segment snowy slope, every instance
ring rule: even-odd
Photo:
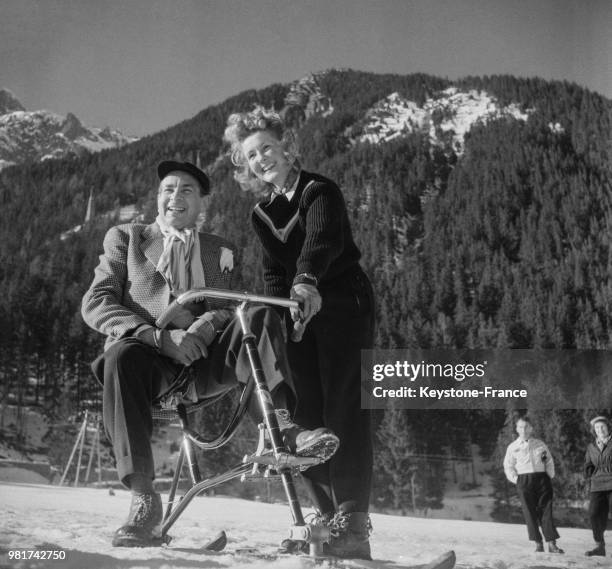
[[[361,142],[379,143],[386,142],[403,135],[415,132],[426,134],[433,145],[442,146],[448,143],[459,156],[463,152],[465,136],[475,124],[505,117],[524,121],[528,119],[530,111],[524,112],[515,104],[504,106],[500,105],[496,98],[487,92],[474,90],[462,91],[455,87],[449,88],[427,99],[422,106],[401,96],[394,92],[368,110],[361,126],[361,133],[357,140]]]
[[[222,528],[228,532],[228,552],[239,548],[254,547],[271,552],[284,537],[291,522],[288,509],[284,506],[217,497],[206,497],[195,499],[170,531],[174,538],[169,547],[137,549],[114,548],[109,545],[112,532],[122,523],[128,510],[130,498],[128,492],[118,491],[113,497],[103,490],[36,485],[0,483],[0,568],[46,567],[80,569],[134,569],[138,568],[177,569],[221,569],[228,567],[259,569],[264,567],[297,569],[301,566],[298,559],[281,559],[274,561],[237,557],[226,552],[210,553],[202,551],[203,544]],[[458,567],[466,569],[516,569],[595,568],[612,566],[611,558],[586,559],[582,553],[591,545],[590,531],[582,529],[561,529],[559,544],[566,549],[566,555],[535,554],[531,543],[527,541],[525,527],[520,525],[398,517],[374,514],[372,544],[374,558],[393,561],[403,567],[416,567],[450,548],[456,551]],[[8,549],[60,549],[66,552],[66,561],[37,565],[7,561]],[[389,562],[380,566],[392,569],[395,565]]]

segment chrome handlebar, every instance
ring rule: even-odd
[[[183,305],[204,300],[208,297],[249,303],[254,302],[290,308],[299,308],[298,301],[281,297],[260,295],[223,289],[209,288],[197,288],[185,292],[179,295],[176,300],[177,303]]]

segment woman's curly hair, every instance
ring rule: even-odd
[[[267,131],[271,133],[279,140],[288,159],[294,166],[299,167],[297,143],[293,131],[287,127],[279,114],[272,110],[268,110],[261,106],[256,106],[252,111],[244,113],[234,113],[229,116],[224,134],[224,138],[230,145],[231,160],[235,167],[234,177],[238,182],[243,190],[251,191],[257,194],[267,194],[270,190],[270,184],[262,181],[252,172],[242,151],[242,142],[251,135],[260,131]]]

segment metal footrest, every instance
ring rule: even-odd
[[[303,457],[294,455],[287,453],[280,453],[276,458],[271,452],[270,454],[258,455],[256,454],[244,456],[243,462],[252,462],[257,464],[266,465],[271,467],[278,471],[282,469],[297,469],[301,470],[319,464],[324,461],[318,457]]]
[[[243,456],[243,463],[253,463],[253,470],[250,476],[256,478],[256,477],[269,478],[276,475],[283,470],[293,470],[301,472],[311,467],[322,463],[326,460],[315,456],[299,456],[285,452],[279,453],[276,457],[271,448],[268,434],[264,424],[258,424],[259,435],[257,447],[255,453]],[[266,466],[264,472],[259,473],[258,465]]]
[[[331,540],[331,531],[329,527],[322,525],[307,524],[302,526],[291,526],[289,530],[289,539],[296,541],[301,541],[309,544],[309,554],[316,557],[324,555],[323,545]]]
[[[275,471],[271,469],[267,468],[262,471],[258,468],[251,472],[242,475],[240,479],[241,482],[258,482],[263,480],[266,481],[281,481],[281,476]]]

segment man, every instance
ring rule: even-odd
[[[529,418],[525,416],[517,419],[516,428],[519,437],[507,447],[503,465],[505,474],[508,480],[516,485],[528,531],[529,540],[537,542],[535,552],[543,552],[544,548],[539,526],[541,526],[550,553],[565,553],[555,544],[559,536],[553,522],[552,506],[553,492],[551,480],[554,476],[554,464],[551,453],[545,444],[540,440],[532,437],[533,427]]]
[[[210,300],[203,311],[183,309],[174,319],[170,329],[160,329],[155,323],[175,297],[188,289],[202,287],[229,288],[237,272],[234,246],[221,237],[197,232],[196,221],[205,208],[209,187],[207,175],[192,164],[164,160],[157,168],[160,183],[157,194],[158,216],[153,224],[126,224],[111,228],[104,238],[104,248],[91,285],[82,300],[82,315],[88,325],[107,336],[104,353],[91,365],[94,373],[103,386],[103,418],[106,431],[113,445],[120,481],[133,492],[128,522],[116,531],[113,540],[115,546],[150,546],[160,534],[162,515],[161,497],[153,490],[154,468],[150,439],[152,432],[151,406],[155,400],[168,391],[187,366],[193,380],[189,389],[190,398],[195,400],[231,389],[239,382],[245,383],[250,375],[249,359],[242,345],[240,325],[224,301]],[[338,445],[337,437],[327,429],[304,430],[290,420],[287,410],[293,406],[294,396],[279,315],[269,308],[259,307],[248,312],[251,329],[257,338],[265,375],[278,413],[279,425],[288,449],[299,454],[329,457]],[[259,410],[255,402],[249,411],[257,417]]]

